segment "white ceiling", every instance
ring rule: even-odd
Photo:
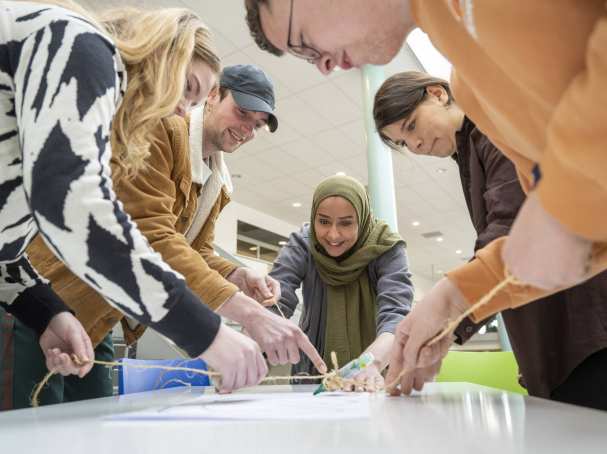
[[[367,184],[367,164],[362,105],[361,73],[357,70],[335,72],[327,78],[307,63],[291,57],[278,58],[259,50],[250,37],[244,19],[243,0],[105,0],[103,6],[128,4],[147,8],[163,6],[188,7],[196,11],[214,31],[216,44],[224,65],[251,63],[262,67],[275,83],[279,128],[276,133],[262,132],[255,140],[228,157],[227,162],[232,174],[241,176],[234,179],[234,200],[296,225],[308,220],[312,194],[315,186],[321,179],[342,170]],[[440,273],[460,264],[471,255],[475,236],[466,208],[455,163],[448,159],[440,159],[393,153],[399,231],[407,242],[412,273],[433,281]],[[385,67],[386,76],[405,70],[420,68],[418,60],[406,44],[395,60]],[[421,237],[421,233],[439,229],[445,235],[442,243]],[[95,8],[101,7],[97,0],[85,0],[83,4]],[[301,202],[301,208],[292,207],[293,202]],[[421,223],[418,227],[411,226],[413,221]],[[463,254],[455,254],[459,248]]]

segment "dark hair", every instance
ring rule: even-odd
[[[284,52],[275,46],[269,41],[264,32],[261,23],[260,14],[260,6],[265,5],[269,10],[270,6],[269,0],[245,0],[245,6],[247,11],[246,16],[246,21],[250,31],[250,33],[259,48],[279,57],[284,55]]]
[[[219,85],[219,87],[218,87],[220,99],[219,100],[221,101],[226,97],[229,92],[229,89],[223,86]]]
[[[383,142],[395,151],[401,149],[381,131],[386,127],[398,121],[408,118],[424,100],[427,94],[426,87],[439,85],[445,89],[449,97],[448,104],[453,103],[453,97],[448,82],[443,79],[431,76],[426,73],[415,71],[408,71],[393,75],[384,82],[375,95],[373,112],[376,128]]]

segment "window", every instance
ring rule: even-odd
[[[237,254],[242,256],[259,260],[264,262],[271,263],[275,260],[282,246],[286,244],[287,238],[272,232],[242,221],[238,221],[237,226]]]

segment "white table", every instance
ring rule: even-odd
[[[231,422],[209,421],[110,421],[107,416],[156,406],[183,403],[210,389],[181,388],[23,410],[0,413],[0,452],[4,454],[38,453],[187,454],[194,453],[217,454],[229,453],[258,454],[378,453],[382,451],[398,453],[459,454],[483,453],[576,454],[607,453],[607,413],[531,398],[466,383],[436,383],[428,385],[422,394],[408,398],[390,398],[382,396],[371,399],[371,418],[363,420],[333,421],[260,421]],[[272,392],[311,391],[313,386],[261,386],[245,392]]]

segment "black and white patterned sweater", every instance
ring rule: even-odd
[[[104,296],[107,301],[128,315],[169,337],[194,357],[209,347],[219,328],[220,319],[189,290],[182,276],[172,270],[152,249],[125,212],[113,193],[109,164],[111,149],[109,138],[112,119],[126,85],[126,74],[115,45],[82,18],[64,9],[35,3],[0,1],[0,304],[38,332],[42,332],[52,316],[65,308],[47,282],[33,269],[24,251],[38,231],[48,246],[73,272]]]

